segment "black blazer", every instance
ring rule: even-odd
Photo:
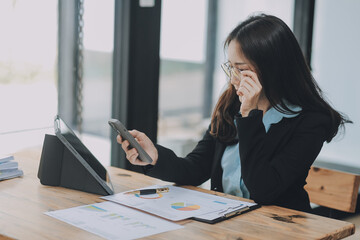
[[[250,198],[260,204],[272,204],[302,211],[311,211],[308,194],[304,189],[305,181],[310,167],[318,155],[327,136],[331,123],[330,116],[317,112],[304,111],[294,118],[283,118],[279,123],[272,125],[267,133],[262,122],[263,111],[258,110],[252,110],[248,117],[243,118],[239,115],[235,116],[238,137],[241,165],[241,172],[244,182],[250,193]],[[146,168],[146,174],[167,181],[175,182],[182,185],[200,185],[211,177],[211,190],[223,192],[221,159],[227,144],[222,142],[210,135],[208,129],[202,140],[200,140],[195,149],[184,158],[177,157],[174,152],[160,145],[156,145],[159,156],[156,166]]]

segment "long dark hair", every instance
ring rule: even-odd
[[[250,17],[235,28],[227,37],[224,47],[226,48],[231,41],[237,41],[241,47],[241,51],[250,62],[255,69],[265,95],[272,107],[281,112],[295,113],[288,108],[284,100],[293,105],[301,106],[303,110],[312,110],[324,112],[331,117],[331,128],[325,141],[330,142],[337,133],[340,125],[344,126],[345,123],[352,122],[342,114],[333,109],[323,96],[322,91],[314,79],[302,53],[299,45],[294,35],[288,26],[281,19],[270,15],[263,14]],[[239,109],[240,103],[233,87],[230,83],[228,88],[220,97],[213,113],[211,123],[211,134],[216,137],[225,142],[229,142],[233,140],[236,135],[236,129],[234,123],[234,116]]]

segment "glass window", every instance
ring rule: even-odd
[[[346,134],[342,137],[337,137],[329,144],[325,144],[319,158],[321,160],[353,166],[360,167],[359,157],[360,153],[359,144],[360,129],[359,125],[360,119],[360,109],[358,105],[360,101],[360,96],[358,92],[360,85],[358,70],[360,63],[360,28],[354,26],[360,23],[360,16],[358,13],[360,9],[360,1],[354,0],[345,0],[341,1],[331,0],[317,0],[315,5],[314,28],[312,54],[312,67],[314,76],[327,97],[331,102],[335,109],[347,114],[354,124],[346,124]]]
[[[112,98],[112,66],[114,30],[114,0],[101,1],[101,5],[98,0],[88,0],[84,2],[84,36],[83,40],[84,48],[84,62],[83,91],[83,128],[84,132],[104,137],[109,138],[110,134],[110,129],[107,123],[111,116]]]
[[[110,165],[110,128],[107,122],[111,117],[112,101],[112,70],[114,31],[114,0],[101,1],[101,5],[98,0],[84,0],[83,31],[83,44],[84,48],[83,53],[83,88],[82,92],[83,96],[83,110],[82,114],[83,124],[83,129],[82,140],[87,147],[102,164],[106,166]]]
[[[30,1],[24,0],[1,0],[0,5],[0,80],[0,143],[3,136],[5,145],[0,144],[2,149],[13,150],[13,144],[19,147],[25,138],[17,136],[17,140],[12,141],[7,135],[8,134],[25,130],[28,132],[35,129],[40,129],[53,126],[53,120],[57,110],[57,92],[56,88],[57,76],[57,47],[58,15],[57,0],[34,0]],[[34,144],[34,139],[30,138],[25,141]]]
[[[176,147],[184,148],[183,139],[197,139],[201,133],[198,131],[203,119],[202,114],[203,96],[205,52],[205,48],[207,13],[207,0],[201,0],[195,1],[191,0],[162,1],[160,61],[159,106],[158,137],[158,142],[170,147],[176,151]],[[178,154],[182,154],[182,151],[177,151]]]

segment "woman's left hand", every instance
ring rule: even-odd
[[[243,117],[247,117],[250,111],[258,108],[258,105],[260,94],[262,90],[262,85],[261,85],[257,76],[255,72],[249,70],[245,70],[241,72],[241,80],[236,92],[239,97],[241,104],[240,110],[241,114]]]

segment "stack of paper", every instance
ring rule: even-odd
[[[0,157],[0,180],[3,180],[18,177],[23,175],[23,171],[19,169],[18,168],[18,163],[15,161],[13,156],[7,156],[3,157]]]

